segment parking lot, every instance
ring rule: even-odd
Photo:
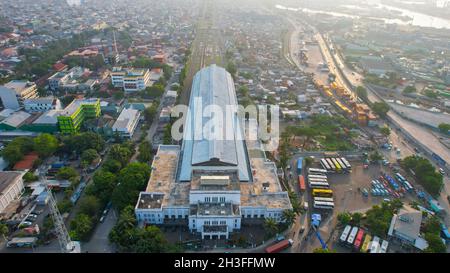
[[[330,186],[333,191],[334,201],[335,206],[333,210],[319,210],[311,209],[311,213],[320,213],[322,216],[322,221],[319,228],[320,234],[330,247],[338,252],[346,252],[350,251],[341,247],[334,243],[339,236],[341,231],[336,229],[337,221],[337,215],[341,212],[351,212],[349,213],[359,212],[363,213],[375,205],[380,204],[385,198],[392,199],[392,196],[373,196],[369,193],[367,197],[362,194],[362,189],[367,188],[370,193],[371,185],[371,181],[378,178],[383,172],[393,175],[393,171],[390,167],[379,164],[370,164],[367,169],[364,168],[362,161],[350,161],[352,168],[352,172],[347,174],[332,174],[328,175],[328,179]],[[321,247],[320,242],[311,230],[306,237],[306,240],[300,248],[300,252],[311,252],[315,249]],[[415,198],[410,194],[406,194],[401,200],[407,204]],[[319,164],[315,163],[312,167],[321,168]],[[310,189],[308,189],[308,194],[310,197]]]

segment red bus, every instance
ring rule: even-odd
[[[365,234],[363,229],[360,229],[357,234],[355,240],[354,245],[354,249],[358,251],[360,248],[363,242],[363,239]]]
[[[305,182],[304,177],[303,175],[300,175],[298,176],[299,184],[300,191],[304,191],[306,190],[306,186]]]

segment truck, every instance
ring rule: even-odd
[[[303,157],[299,157],[297,161],[297,174],[300,175],[302,174],[303,162]]]
[[[293,240],[291,239],[285,239],[266,248],[265,251],[267,253],[276,253],[288,248],[289,247],[293,244]]]

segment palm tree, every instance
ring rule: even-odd
[[[272,218],[266,218],[264,224],[264,229],[265,229],[267,234],[271,235],[271,236],[276,234],[278,231],[278,225],[274,219]]]
[[[283,222],[284,222],[289,226],[294,222],[296,217],[296,213],[292,210],[287,209],[283,211],[282,216],[281,218]]]

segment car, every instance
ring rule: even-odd
[[[308,209],[309,205],[308,207],[308,202],[304,202],[303,207],[305,210],[309,210]]]
[[[100,221],[99,219],[100,223],[103,223],[105,219],[105,216],[101,216]]]
[[[285,236],[281,235],[280,235],[276,237],[276,242],[279,242],[285,240]]]
[[[384,198],[383,201],[388,202],[392,201],[388,198]]]
[[[33,223],[28,221],[26,221],[22,222],[19,226],[19,228],[31,227],[29,226],[33,225]]]
[[[445,175],[445,172],[442,168],[438,168],[440,169],[438,170],[440,174]]]
[[[31,217],[27,217],[25,220],[29,222],[33,222],[37,219],[32,217]]]

